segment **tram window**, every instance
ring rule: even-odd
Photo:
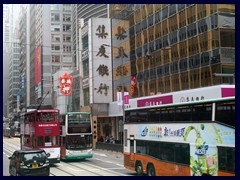
[[[37,113],[37,122],[41,122],[41,113]]]
[[[52,113],[45,113],[41,114],[43,115],[43,122],[51,122],[52,120]]]
[[[38,136],[37,139],[37,145],[41,147],[42,146],[44,146],[43,136]]]
[[[50,136],[45,136],[45,146],[52,146],[52,144]]]
[[[59,118],[58,113],[53,113],[53,117],[55,122],[59,122]]]
[[[58,137],[57,136],[53,136],[52,139],[53,139],[52,143],[53,141],[53,146],[55,146],[59,144],[58,139]]]

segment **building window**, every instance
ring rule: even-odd
[[[71,45],[63,45],[63,52],[71,52]]]
[[[51,20],[54,21],[59,21],[60,19],[60,14],[58,14],[52,13],[51,16]]]
[[[60,66],[52,66],[52,74],[56,73],[60,68]]]
[[[60,35],[56,35],[54,34],[50,36],[52,37],[51,38],[53,42],[60,42]]]
[[[71,35],[63,35],[63,42],[71,42]]]
[[[53,51],[60,51],[60,45],[54,45],[54,44],[51,46]]]
[[[51,10],[60,10],[60,4],[52,4],[51,6]]]
[[[71,30],[71,25],[63,25],[63,31],[66,32],[70,32]]]
[[[71,64],[72,60],[72,56],[70,55],[63,55],[62,58],[62,62],[70,62]]]
[[[51,31],[60,31],[60,25],[58,24],[51,24]]]
[[[63,21],[68,22],[72,21],[71,20],[71,15],[67,14],[63,14]]]
[[[63,11],[71,11],[71,4],[63,4]]]
[[[52,55],[51,58],[52,62],[58,62],[59,64],[60,60],[60,55]]]

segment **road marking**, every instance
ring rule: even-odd
[[[117,169],[126,169],[122,167],[118,167],[114,168],[107,168],[112,170]]]
[[[106,157],[108,155],[104,154],[94,153],[92,154],[102,156]]]
[[[104,161],[104,162],[113,164],[113,162],[109,161]]]
[[[123,166],[125,165],[120,164],[116,164],[116,165],[124,167]]]
[[[79,170],[71,168],[72,167],[66,167],[69,169],[75,171],[79,171]]]

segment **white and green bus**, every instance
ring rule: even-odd
[[[91,116],[89,112],[68,112],[64,114],[61,114],[60,123],[60,131],[61,159],[64,160],[71,160],[80,159],[91,158],[93,157],[92,150],[92,144],[93,139],[92,134],[92,125]]]

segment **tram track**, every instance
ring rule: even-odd
[[[124,174],[109,170],[105,168],[93,165],[85,162],[81,162],[80,164],[71,164],[74,162],[70,163],[66,163],[61,161],[61,166],[64,166],[64,168],[68,168],[71,169],[71,168],[81,171],[83,171],[91,173],[92,175],[101,176],[107,176],[103,174],[105,173],[104,172],[110,176],[116,175],[119,176],[127,176]],[[71,173],[68,171],[64,170],[60,167],[57,167],[57,165],[53,168],[55,168],[64,172],[68,174],[74,176],[78,176],[75,174]],[[96,170],[102,171],[100,172],[102,173],[97,173]],[[85,167],[81,166],[83,165],[87,166]],[[88,169],[93,169],[91,170]]]

